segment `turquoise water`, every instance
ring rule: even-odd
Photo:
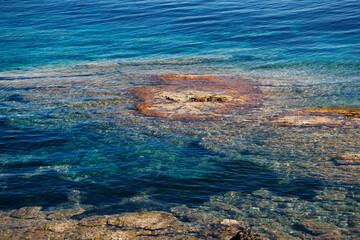
[[[360,131],[358,120],[346,126],[283,127],[267,123],[269,118],[300,109],[324,107],[360,108],[360,1],[325,1],[318,3],[311,1],[165,1],[39,1],[7,1],[0,4],[0,187],[0,208],[4,210],[34,205],[52,209],[82,207],[92,214],[116,213],[126,211],[149,210],[165,210],[187,219],[179,209],[182,205],[218,218],[231,218],[248,222],[254,230],[269,235],[274,229],[288,238],[309,238],[317,235],[299,227],[304,219],[312,219],[337,225],[344,238],[354,239],[358,233],[360,188],[359,165],[339,166],[335,160],[339,154],[360,152]],[[254,79],[253,85],[261,89],[265,96],[261,106],[245,113],[215,120],[177,120],[144,115],[136,111],[137,98],[132,91],[140,87],[157,85],[156,76],[164,73],[233,76],[246,76]]]
[[[72,64],[77,62],[110,60],[121,61],[152,59],[169,59],[203,57],[225,58],[227,62],[246,69],[314,66],[324,67],[330,65],[341,68],[348,68],[356,72],[359,68],[359,1],[330,1],[318,3],[311,1],[268,1],[264,2],[252,1],[228,1],[224,2],[212,1],[101,1],[58,1],[7,1],[1,5],[1,70],[21,69],[25,67],[37,67],[52,64]]]

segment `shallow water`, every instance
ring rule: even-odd
[[[202,215],[202,222],[214,218],[230,218],[248,222],[254,231],[265,234],[268,238],[310,238],[319,235],[303,226],[305,219],[332,224],[344,238],[355,239],[360,232],[360,190],[359,165],[339,165],[336,160],[337,155],[360,152],[360,122],[357,116],[344,126],[280,126],[268,120],[279,115],[305,109],[328,107],[357,109],[360,105],[359,59],[360,39],[359,16],[360,6],[357,1],[329,1],[318,4],[309,1],[280,3],[271,1],[261,4],[254,1],[237,2],[189,1],[182,2],[164,1],[121,2],[108,0],[84,2],[55,0],[50,2],[26,1],[20,5],[13,0],[1,5],[0,28],[2,32],[0,50],[0,162],[1,166],[0,185],[0,205],[3,210],[37,205],[48,209],[85,208],[88,214],[109,214],[127,211],[154,210],[172,211],[181,220],[195,221],[195,214]],[[178,120],[140,114],[135,107],[139,101],[132,91],[140,87],[157,85],[158,76],[165,73],[232,77],[243,76],[253,79],[252,85],[261,90],[264,95],[261,105],[244,112],[212,120]]]
[[[278,80],[255,80],[254,84],[262,89],[265,97],[261,105],[248,111],[213,120],[178,120],[144,115],[136,111],[135,105],[139,101],[131,92],[140,86],[153,85],[156,77],[153,72],[183,72],[189,68],[188,64],[173,62],[168,66],[164,63],[142,64],[85,65],[74,68],[18,73],[5,73],[2,87],[1,132],[2,190],[0,201],[2,209],[11,209],[31,205],[40,205],[50,209],[57,209],[77,207],[88,209],[88,214],[108,214],[126,211],[151,210],[173,211],[179,217],[185,219],[191,218],[192,211],[198,211],[211,217],[236,219],[248,222],[254,230],[271,236],[273,230],[288,237],[310,237],[309,231],[301,227],[303,219],[314,219],[330,223],[340,228],[344,237],[357,235],[357,225],[351,224],[358,219],[359,209],[358,199],[360,195],[358,171],[359,165],[337,165],[335,160],[338,155],[350,152],[359,152],[359,126],[358,121],[346,126],[333,126],[283,127],[269,122],[269,118],[297,109],[315,107],[331,95],[336,97],[336,93],[325,91],[341,84],[343,91],[357,91],[358,84],[337,83],[329,84],[305,84],[293,86],[286,83],[280,85]],[[192,210],[182,211],[184,204]]]

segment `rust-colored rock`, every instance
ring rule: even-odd
[[[165,74],[157,76],[158,80],[158,84],[154,86],[141,87],[134,91],[135,95],[139,98],[140,102],[136,105],[139,112],[148,115],[165,117],[175,119],[201,119],[199,120],[211,119],[240,113],[259,105],[262,98],[262,94],[260,90],[250,84],[250,80],[243,78],[227,78],[208,76],[184,75]]]
[[[306,110],[306,112],[315,113],[335,113],[343,115],[349,117],[355,117],[360,116],[360,110],[342,109],[320,109],[318,110]]]

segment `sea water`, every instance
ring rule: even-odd
[[[338,228],[344,238],[353,238],[359,234],[360,201],[360,179],[357,165],[343,166],[336,164],[335,158],[342,153],[360,153],[360,130],[357,124],[346,127],[338,126],[286,127],[268,124],[269,118],[300,109],[330,107],[359,109],[360,102],[360,1],[194,1],[144,1],[100,0],[36,1],[3,1],[0,5],[0,158],[0,207],[4,210],[30,206],[42,206],[46,209],[70,208],[75,205],[91,209],[92,214],[108,214],[129,211],[152,210],[170,211],[182,218],[181,205],[212,216],[247,221],[254,230],[271,237],[274,230],[289,238],[313,237],[312,233],[302,227],[303,219],[311,219],[332,224]],[[156,76],[166,73],[235,77],[247,76],[265,95],[262,105],[248,112],[222,119],[204,120],[171,119],[144,115],[135,110],[138,100],[133,93],[136,88],[156,85]]]

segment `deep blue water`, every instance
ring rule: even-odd
[[[311,204],[320,191],[341,188],[350,196],[359,195],[360,187],[356,178],[332,175],[332,169],[319,170],[321,166],[329,166],[337,154],[360,151],[359,129],[324,128],[296,129],[267,126],[258,122],[292,108],[329,106],[360,107],[360,0],[293,1],[212,1],[188,0],[184,1],[62,0],[2,1],[0,3],[0,171],[0,209],[11,209],[29,205],[40,205],[46,207],[68,208],[74,205],[97,206],[91,210],[110,213],[144,209],[167,210],[178,204],[185,204],[190,207],[199,207],[214,196],[234,191],[247,195],[265,189],[274,196],[295,198],[298,209],[305,209],[304,202]],[[135,111],[136,99],[130,91],[139,86],[154,84],[153,79],[144,73],[169,73],[197,74],[249,75],[259,80],[258,86],[287,86],[290,90],[277,90],[285,95],[284,100],[275,97],[258,112],[246,114],[246,121],[182,121],[144,116]],[[248,119],[262,119],[252,122]],[[331,211],[326,216],[332,218]],[[317,165],[321,161],[328,163]]]
[[[200,57],[224,57],[229,61],[245,68],[277,68],[286,66],[327,65],[346,67],[354,71],[359,69],[360,41],[359,37],[360,5],[359,1],[327,1],[323,2],[301,1],[172,1],[56,1],[4,1],[0,7],[1,15],[0,22],[1,36],[0,41],[1,71],[52,64],[71,64],[76,62],[107,60],[126,61],[136,59],[166,59]]]

